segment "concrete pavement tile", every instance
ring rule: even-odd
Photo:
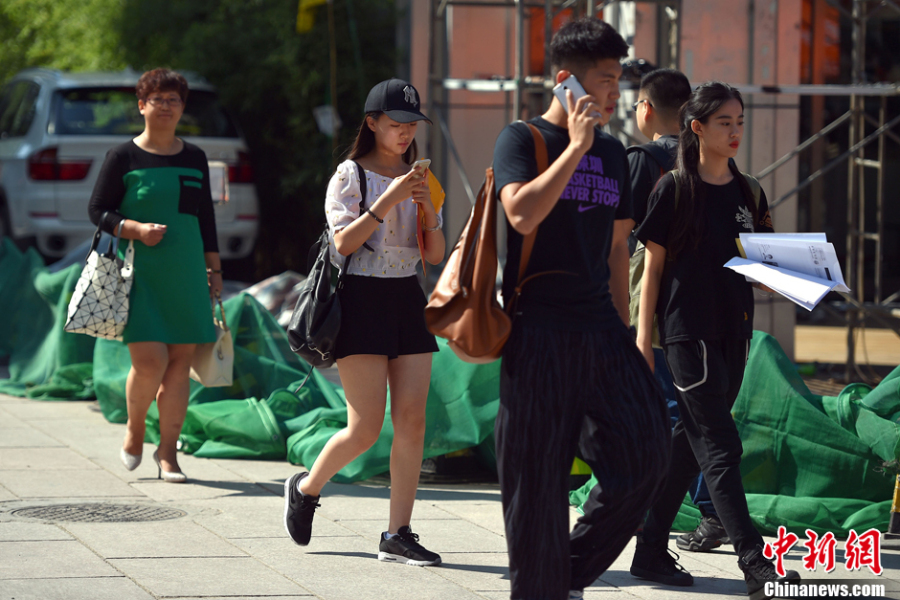
[[[444,551],[463,552],[504,553],[508,550],[505,538],[466,521],[457,518],[442,520],[419,520],[414,509],[411,527],[415,533],[421,536],[420,542],[427,548],[440,554]],[[368,539],[377,540],[388,524],[385,518],[381,521],[340,519],[340,524]]]
[[[315,596],[310,593],[300,593],[300,594],[288,596],[269,596],[271,595],[261,596],[257,595],[241,597],[234,596],[210,597],[206,596],[202,597],[186,597],[166,598],[166,600],[293,600],[305,598],[314,598]]]
[[[271,483],[279,486],[283,484],[283,481],[301,469],[283,460],[250,460],[228,459],[219,459],[215,462],[221,467],[234,473],[240,478],[261,483]]]
[[[202,477],[196,470],[189,470],[179,459],[179,463],[188,478],[186,484],[170,484],[158,479],[156,466],[151,461],[152,469],[152,478],[146,477],[146,472],[139,482],[132,484],[135,489],[158,502],[178,502],[182,503],[202,500],[265,497],[273,496],[270,492],[253,482]],[[143,463],[139,469],[143,469]]]
[[[597,585],[587,588],[584,592],[584,598],[587,600],[630,600],[638,598],[630,594],[625,590],[618,589],[614,587],[605,585]],[[497,591],[475,590],[480,595],[487,600],[509,600],[509,589],[505,591]],[[682,591],[682,595],[678,600],[690,600],[690,598],[684,596]]]
[[[64,447],[63,443],[45,434],[30,426],[24,427],[0,428],[0,448],[24,448],[47,447]]]
[[[322,538],[305,549],[298,547],[286,537],[282,539],[267,539],[245,540],[251,554],[274,569],[302,585],[318,596],[330,600],[357,600],[361,598],[372,599],[389,597],[393,600],[472,600],[480,596],[443,577],[440,567],[415,568],[404,565],[384,563],[377,560],[377,544],[361,538]]]
[[[67,523],[63,526],[84,544],[106,559],[123,558],[214,557],[247,556],[240,549],[199,525],[183,518],[165,521],[126,523]]]
[[[109,560],[111,564],[156,596],[174,597],[211,596],[232,596],[301,595],[309,592],[252,558],[174,558]]]
[[[216,514],[205,514],[195,517],[194,521],[227,539],[272,537],[279,538],[287,536],[283,523],[283,500],[279,497],[273,497],[274,502],[264,499],[254,502],[242,498],[238,505],[230,498],[226,503],[221,500],[203,502],[207,505],[220,508]],[[341,537],[358,535],[340,524],[335,523],[318,514],[314,522],[313,537]],[[194,503],[194,507],[200,504]]]
[[[459,501],[448,501],[432,503],[435,507],[445,511],[450,515],[470,522],[498,535],[505,536],[505,528],[503,518],[502,506],[499,500],[491,503]]]
[[[80,401],[71,401],[47,402],[31,400],[26,400],[19,403],[12,403],[4,404],[3,409],[21,420],[28,422],[34,420],[38,421],[61,420],[70,422],[84,418],[95,418],[96,413],[90,410],[89,406],[92,402]]]
[[[504,592],[508,599],[510,587],[507,553],[505,551],[488,553],[470,552],[442,551],[436,547],[434,549],[440,553],[443,561],[440,567],[440,574],[447,579],[465,588],[482,592],[489,591]]]
[[[82,577],[58,579],[20,579],[3,581],[0,600],[14,599],[19,600],[152,600],[153,597],[127,578],[120,577]]]
[[[73,540],[72,536],[58,526],[49,524],[17,522],[13,521],[0,522],[0,542],[23,541],[62,541]]]
[[[78,577],[104,577],[119,576],[118,572],[89,550],[76,541],[29,541],[0,543],[0,580],[11,579],[36,579]]]
[[[73,498],[96,497],[131,497],[142,496],[141,493],[104,470],[14,471],[0,471],[0,483],[19,498]]]
[[[19,419],[9,412],[4,409],[2,404],[0,404],[0,423],[2,423],[2,429],[22,428],[30,426]]]
[[[0,502],[10,501],[14,500],[18,500],[19,498],[13,494],[6,488],[0,484]]]
[[[109,423],[101,420],[95,422],[91,421],[82,421],[72,424],[60,421],[32,422],[36,428],[71,448],[90,458],[108,458],[118,461],[118,453],[121,447],[125,432],[124,426]],[[145,447],[150,449],[151,454],[155,447],[146,443]]]
[[[66,470],[100,469],[98,466],[83,456],[67,448],[0,448],[0,470],[8,471],[17,470],[42,470],[47,471]]]
[[[353,520],[375,520],[381,522],[386,520],[389,513],[390,489],[386,487],[374,486],[352,485],[330,483],[322,490],[321,506],[316,512],[334,521]],[[413,513],[414,520],[455,518],[437,507],[429,501],[427,493],[422,497],[423,491],[419,490]],[[283,495],[283,481],[281,491]]]

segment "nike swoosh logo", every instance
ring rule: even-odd
[[[578,207],[578,211],[580,212],[584,212],[591,209],[596,208],[600,205],[594,204],[592,205],[586,205],[588,206],[583,205],[579,205]]]

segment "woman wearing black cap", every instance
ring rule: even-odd
[[[386,405],[386,383],[391,392],[391,419],[394,431],[390,462],[391,488],[389,526],[380,539],[378,559],[420,566],[440,565],[440,556],[423,548],[409,527],[423,455],[426,402],[430,380],[432,353],[438,350],[434,337],[426,330],[424,316],[425,298],[414,269],[421,258],[435,265],[443,259],[445,250],[441,212],[434,209],[427,184],[427,170],[410,166],[417,157],[415,134],[419,120],[430,122],[419,110],[419,97],[414,87],[405,81],[394,79],[381,82],[370,91],[365,106],[366,115],[347,160],[339,165],[328,186],[324,209],[333,241],[332,261],[339,268],[349,256],[340,294],[342,326],[336,344],[337,365],[347,400],[348,426],[331,438],[308,472],[297,473],[285,481],[285,528],[297,545],[309,544],[312,521],[321,490],[331,477],[374,444],[382,429]],[[422,249],[417,245],[417,228],[422,230]]]

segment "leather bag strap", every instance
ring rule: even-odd
[[[533,137],[535,150],[535,157],[539,175],[546,171],[549,165],[548,153],[545,141],[537,127],[530,123],[525,122],[530,130]],[[538,226],[534,230],[523,238],[517,281],[517,287],[521,284],[528,265],[536,238]]]

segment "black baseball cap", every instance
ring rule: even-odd
[[[402,123],[409,123],[421,120],[433,124],[419,109],[420,103],[418,92],[412,85],[401,79],[394,78],[381,82],[372,88],[368,95],[365,105],[365,113],[382,112],[395,121]]]

